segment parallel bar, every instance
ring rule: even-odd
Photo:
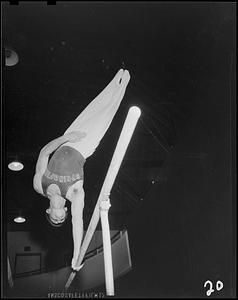
[[[126,151],[128,146],[141,113],[140,109],[135,106],[129,109],[127,116],[125,121],[118,141],[106,176],[96,205],[89,225],[81,248],[79,257],[77,261],[77,266],[80,266],[84,257],[98,223],[99,219],[99,207],[102,200],[109,197],[110,193],[112,187],[118,172]],[[66,283],[65,288],[67,290],[71,284],[76,274],[75,270],[70,275]]]

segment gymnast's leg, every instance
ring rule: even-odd
[[[83,155],[85,159],[92,155],[95,150],[108,129],[119,107],[125,93],[126,88],[130,78],[129,72],[126,69],[125,71],[121,69],[115,76],[111,82],[107,86],[80,114],[76,119],[70,126],[66,131],[65,134],[74,131],[78,131],[85,132],[86,136],[80,142],[76,143],[70,143],[70,142],[63,144],[66,146],[70,146],[76,149]]]

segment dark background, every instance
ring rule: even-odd
[[[51,6],[43,2],[22,2],[16,7],[5,2],[2,7],[3,47],[12,47],[19,55],[19,63],[13,67],[2,66],[3,149],[3,224],[6,231],[31,230],[33,239],[40,241],[45,247],[58,241],[59,247],[68,247],[72,237],[68,235],[66,243],[55,237],[70,231],[70,221],[58,234],[48,226],[43,216],[48,204],[46,199],[36,194],[32,187],[35,164],[40,150],[46,143],[62,134],[88,103],[96,97],[121,67],[128,69],[132,76],[121,106],[111,126],[94,155],[86,162],[85,171],[86,208],[84,213],[86,229],[128,109],[132,105],[137,104],[143,111],[111,195],[110,225],[112,229],[127,228],[128,232],[133,266],[132,271],[116,281],[116,295],[123,297],[207,297],[203,286],[206,280],[216,281],[221,280],[225,287],[219,292],[215,291],[212,296],[235,296],[235,193],[234,181],[235,159],[235,68],[236,64],[235,31],[235,3],[172,2],[60,2]],[[22,172],[11,172],[6,166],[16,155],[25,163]],[[19,225],[12,221],[20,209],[28,221]]]

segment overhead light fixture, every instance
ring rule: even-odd
[[[20,211],[17,217],[14,218],[14,222],[17,223],[24,223],[26,220],[22,214],[22,212]]]
[[[9,47],[6,47],[5,50],[5,60],[6,66],[13,66],[17,64],[19,60],[19,58],[16,52]]]
[[[23,217],[21,216],[17,216],[19,217],[14,218],[14,222],[19,223],[23,223],[27,220]]]
[[[20,162],[18,158],[16,157],[13,161],[8,164],[8,168],[13,171],[19,171],[23,169],[24,167],[24,165]]]

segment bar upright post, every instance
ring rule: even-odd
[[[100,204],[100,213],[102,229],[103,243],[104,263],[105,274],[106,292],[107,296],[114,296],[114,284],[113,269],[112,260],[111,245],[110,230],[108,218],[108,213],[110,206],[110,202],[109,198],[102,200]]]

